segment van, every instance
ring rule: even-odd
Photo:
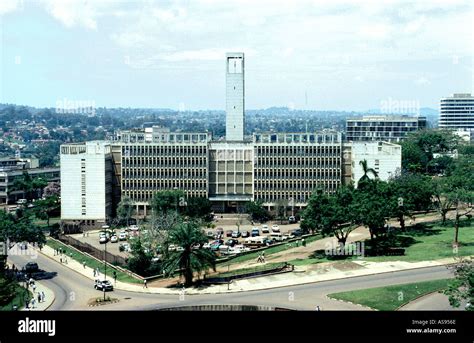
[[[274,241],[278,241],[279,242],[284,240],[283,235],[279,232],[273,232],[270,234],[270,238],[274,240]]]
[[[259,247],[264,245],[265,244],[264,241],[266,237],[260,236],[256,236],[254,237],[249,237],[245,239],[245,245],[248,246]]]

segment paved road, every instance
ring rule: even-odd
[[[452,276],[451,272],[444,266],[380,274],[329,281],[257,291],[220,294],[186,295],[164,295],[140,293],[116,290],[108,295],[119,299],[119,303],[91,308],[87,306],[87,301],[102,294],[94,289],[91,280],[39,253],[36,260],[41,269],[50,272],[57,272],[50,280],[44,280],[44,284],[56,293],[56,299],[50,310],[82,310],[86,309],[105,310],[149,310],[172,306],[185,306],[203,304],[246,304],[276,306],[302,310],[314,310],[318,304],[323,310],[360,310],[365,308],[359,306],[341,302],[327,298],[327,294],[344,291],[429,280],[446,278]],[[9,256],[9,260],[18,266],[22,266],[31,259],[26,256]]]
[[[449,303],[448,297],[446,295],[438,293],[432,293],[417,299],[402,307],[400,310],[407,311],[425,310],[436,311],[449,311],[456,310],[460,311],[464,310],[464,306],[467,304],[464,301],[459,308],[453,308]]]

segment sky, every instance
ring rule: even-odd
[[[54,107],[61,102],[92,103],[99,107],[171,108],[184,110],[225,109],[225,53],[230,51],[245,52],[245,76],[246,108],[253,109],[283,106],[300,109],[359,111],[378,108],[388,103],[415,103],[422,107],[438,108],[439,99],[454,93],[473,93],[474,25],[474,2],[470,0],[421,1],[387,0],[362,1],[332,0],[178,0],[174,1],[88,0],[0,0],[0,102],[42,107]]]

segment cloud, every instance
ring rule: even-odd
[[[23,6],[23,2],[19,0],[4,0],[0,1],[0,15],[2,15],[7,14],[7,13],[16,11],[16,10],[21,8]]]

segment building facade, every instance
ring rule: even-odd
[[[465,135],[469,136],[469,140],[471,140],[471,132],[474,131],[474,96],[468,93],[457,93],[450,97],[442,98],[440,101],[440,107],[439,128],[444,129],[451,129],[456,131],[461,136]],[[468,131],[464,135],[463,131]]]
[[[33,178],[41,178],[48,182],[58,182],[60,179],[60,168],[53,167],[49,168],[38,168],[36,161],[31,162],[27,159],[15,158],[5,158],[0,160],[0,204],[10,205],[11,204],[15,204],[18,200],[26,198],[25,192],[14,188],[15,180],[22,178],[25,172],[26,173]],[[41,197],[41,192],[40,191],[35,195],[35,199]]]
[[[114,209],[115,205],[113,197],[113,170],[111,148],[110,143],[101,141],[89,141],[91,142],[72,144],[63,144],[60,148],[61,176],[61,221],[65,224],[87,226],[95,227],[103,225],[114,216]]]
[[[351,180],[357,187],[357,183],[363,175],[363,170],[359,163],[365,159],[369,168],[373,168],[377,173],[377,177],[382,181],[386,181],[398,175],[401,171],[401,146],[396,144],[385,142],[355,142],[351,144],[350,154],[351,168]],[[369,177],[373,178],[374,176],[370,174]]]
[[[384,141],[397,143],[402,141],[408,133],[426,128],[426,118],[422,116],[400,116],[378,115],[370,115],[346,120],[346,141],[358,142],[369,141]]]

